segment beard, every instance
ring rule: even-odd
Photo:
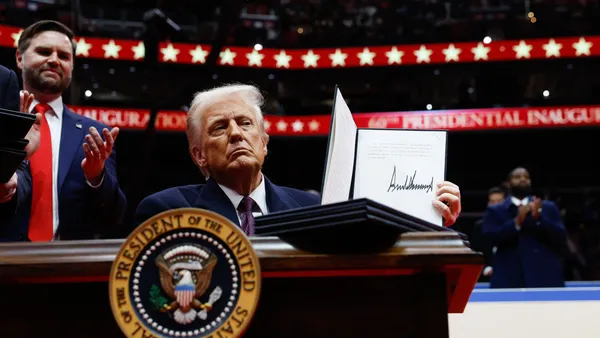
[[[71,80],[70,78],[65,78],[63,74],[60,69],[55,69],[48,67],[43,67],[38,69],[30,68],[25,68],[23,72],[23,77],[25,82],[31,86],[35,90],[45,94],[59,94],[63,92],[67,89],[70,84]],[[59,80],[45,78],[42,73],[45,71],[51,69],[56,70],[59,76]]]
[[[516,197],[522,199],[532,194],[532,187],[533,186],[530,185],[526,186],[512,186],[511,189],[511,193]]]

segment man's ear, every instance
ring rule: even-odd
[[[17,67],[22,71],[23,69],[23,56],[17,48],[15,55],[16,57]]]
[[[267,146],[269,142],[269,135],[265,133],[264,132],[263,139],[263,150],[265,151],[265,155],[266,155],[268,150],[267,151]]]
[[[207,168],[207,161],[205,156],[203,152],[200,147],[199,147],[195,145],[191,147],[190,148],[190,153],[194,162],[198,167],[203,168]]]

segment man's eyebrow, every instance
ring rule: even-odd
[[[212,117],[208,118],[207,124],[210,125],[212,125],[223,121],[227,119],[223,116],[219,116],[217,117]]]

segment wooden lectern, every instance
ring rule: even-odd
[[[256,237],[251,240],[260,259],[263,282],[259,306],[245,337],[269,338],[360,337],[418,337],[435,338],[448,337],[448,313],[459,313],[463,311],[481,271],[483,262],[482,256],[468,248],[457,232],[406,232],[400,235],[395,245],[384,253],[335,255],[319,254],[299,250],[276,237]],[[110,310],[107,280],[110,268],[123,240],[94,240],[45,243],[28,243],[0,244],[0,338],[51,337],[72,338],[123,337]]]

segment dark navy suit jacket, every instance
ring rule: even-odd
[[[239,226],[239,221],[236,210],[228,197],[213,179],[209,179],[206,184],[181,186],[167,189],[149,196],[142,200],[137,209],[134,218],[135,227],[157,214],[168,210],[180,208],[200,208],[215,212],[227,218]],[[265,185],[267,205],[269,213],[316,205],[320,205],[320,197],[314,194],[291,188],[279,186],[274,184],[264,176],[265,181]]]
[[[19,85],[16,73],[12,70],[0,65],[0,106],[3,108],[18,111],[20,107]]]
[[[84,137],[92,125],[99,131],[107,126],[95,120],[77,114],[64,106],[61,135],[58,176],[59,226],[57,231],[61,240],[88,239],[99,237],[114,237],[123,218],[127,202],[118,182],[116,168],[116,153],[115,149],[105,163],[104,179],[101,186],[96,189],[89,186],[86,182],[81,163],[85,157],[83,149]],[[28,228],[31,205],[32,178],[28,165],[24,164],[17,172],[18,176],[18,186],[16,196],[8,203],[0,203],[0,241],[28,241]]]
[[[493,259],[493,273],[489,283],[491,288],[523,288],[546,287],[564,287],[564,277],[562,265],[562,254],[566,244],[566,232],[557,205],[551,201],[543,201],[541,215],[537,223],[529,214],[522,225],[520,231],[515,228],[515,220],[519,208],[511,202],[511,196],[509,196],[501,203],[490,206],[486,210],[482,228],[483,234],[489,238],[491,245],[497,247]]]

